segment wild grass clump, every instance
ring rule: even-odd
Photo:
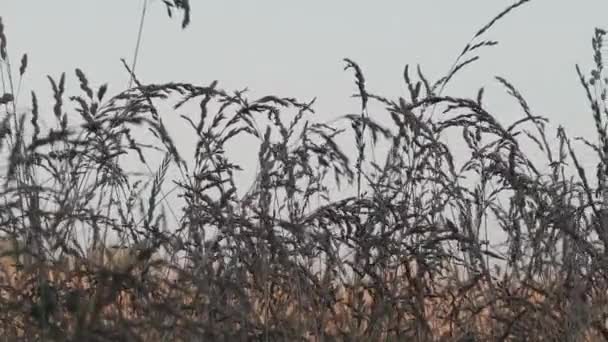
[[[0,99],[0,146],[6,160],[0,207],[0,332],[7,340],[108,341],[224,341],[247,340],[278,341],[591,341],[608,340],[607,311],[608,295],[606,210],[608,203],[608,149],[606,91],[601,52],[605,31],[597,29],[593,38],[594,66],[590,77],[576,66],[597,129],[598,141],[578,139],[598,154],[596,171],[584,169],[564,128],[550,134],[547,119],[534,114],[523,95],[504,76],[495,78],[521,107],[522,117],[506,124],[484,105],[483,88],[470,98],[445,95],[446,86],[456,75],[479,59],[479,52],[498,43],[483,38],[496,23],[528,1],[522,0],[507,8],[476,33],[445,76],[433,81],[406,65],[403,76],[408,96],[391,99],[370,92],[360,65],[345,58],[346,71],[353,72],[362,111],[326,124],[314,118],[314,102],[274,96],[249,99],[245,91],[226,92],[215,80],[206,86],[186,83],[143,84],[125,62],[134,86],[112,95],[105,84],[95,88],[82,69],[74,70],[80,91],[66,89],[66,74],[48,78],[54,95],[49,108],[40,105],[35,92],[31,93],[31,113],[16,112],[19,87],[14,87],[5,31],[0,19],[0,71],[4,82]],[[239,163],[227,156],[228,145],[246,136],[258,142],[256,181],[247,189],[237,188]],[[187,106],[197,106],[198,115],[180,115],[196,138],[193,155],[183,154],[163,122],[176,118],[158,109],[162,105],[177,111]],[[457,131],[469,153],[454,156],[445,138]],[[184,9],[183,27],[189,23],[189,1],[165,1],[168,10]],[[354,136],[355,150],[346,150],[335,141],[344,133]],[[384,158],[369,158],[378,142],[389,145]],[[500,231],[507,239],[497,246],[490,243],[488,231]],[[368,115],[370,102],[384,106],[386,117]],[[531,160],[526,145],[543,151],[545,160]],[[18,85],[28,66],[26,54],[20,62]],[[52,127],[42,128],[41,117],[54,119]],[[150,175],[130,171],[135,163]],[[342,189],[352,189],[354,196],[339,196]]]

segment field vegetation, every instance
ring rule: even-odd
[[[485,37],[504,17],[525,9],[526,0],[521,0],[506,8],[477,31],[445,76],[432,81],[416,66],[406,65],[402,77],[408,91],[403,97],[389,98],[370,92],[362,69],[353,59],[344,59],[345,72],[352,73],[360,111],[326,123],[315,116],[314,101],[272,95],[251,99],[245,91],[225,91],[216,80],[202,85],[184,83],[142,84],[130,64],[122,61],[132,80],[131,87],[110,95],[106,84],[95,88],[82,70],[48,79],[54,97],[48,105],[34,94],[17,94],[28,63],[27,54],[15,63],[10,58],[10,28],[0,24],[0,147],[4,157],[0,206],[0,337],[6,340],[53,341],[608,341],[608,145],[606,95],[602,49],[606,30],[596,29],[592,37],[593,71],[577,69],[582,92],[571,96],[586,96],[597,137],[573,138],[563,128],[549,129],[548,120],[532,112],[522,93],[504,77],[494,78],[520,107],[520,117],[498,118],[484,104],[484,88],[469,97],[449,96],[446,86],[498,42]],[[226,153],[227,145],[244,138],[257,142],[257,171],[254,183],[242,190],[235,179],[241,165]],[[197,143],[187,155],[167,130],[166,120],[185,120]],[[185,29],[191,19],[188,0],[163,1]],[[592,169],[581,164],[576,153],[584,149],[598,155]],[[488,239],[488,231],[499,231],[506,239],[497,244]],[[31,112],[20,113],[17,99],[31,101]],[[185,105],[196,109],[196,115],[176,115]],[[77,80],[80,89],[66,89],[69,76]],[[349,147],[337,142],[343,135],[353,139]],[[530,158],[530,146],[542,153],[543,158]],[[456,143],[466,147],[467,153],[452,153]],[[150,173],[133,172],[133,164]],[[380,144],[387,147],[385,155],[378,154]],[[41,118],[52,124],[44,129]]]

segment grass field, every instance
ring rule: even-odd
[[[454,76],[473,66],[482,52],[498,43],[484,38],[504,17],[526,9],[524,0],[507,7],[478,30],[445,76],[431,81],[418,68],[406,66],[402,77],[409,96],[391,99],[368,91],[363,69],[352,59],[344,59],[345,72],[352,73],[361,111],[327,123],[314,116],[314,102],[273,96],[250,99],[246,92],[223,90],[215,80],[208,85],[180,83],[142,84],[125,60],[125,70],[132,74],[132,87],[110,95],[106,85],[93,89],[84,71],[49,79],[54,96],[50,107],[39,103],[34,91],[30,95],[32,111],[22,114],[16,110],[20,79],[27,71],[27,54],[16,64],[9,60],[8,28],[0,24],[0,65],[4,81],[0,97],[0,147],[4,161],[0,216],[0,339],[36,341],[599,341],[608,340],[608,221],[608,146],[606,96],[608,80],[603,78],[602,52],[605,30],[593,32],[593,71],[577,69],[598,137],[571,138],[563,127],[549,132],[547,119],[532,112],[522,93],[504,77],[495,79],[520,107],[520,117],[499,121],[484,105],[484,88],[469,97],[453,97],[443,91]],[[225,146],[244,136],[258,143],[256,182],[246,189],[237,187],[238,160],[229,159]],[[182,153],[163,123],[178,116],[159,107],[176,111],[190,104],[199,110],[196,116],[182,116],[197,140],[193,155]],[[190,8],[187,0],[166,1],[172,12],[181,12],[182,27],[188,27]],[[584,168],[577,156],[581,148],[598,155],[592,169]],[[507,236],[497,248],[486,241],[489,227]],[[372,119],[367,111],[371,105],[384,107],[383,119]],[[66,89],[66,77],[76,77],[81,89]],[[131,172],[125,161],[151,172],[152,176]],[[353,137],[354,149],[336,142],[344,135]],[[369,157],[381,143],[388,147],[384,156]],[[544,153],[542,159],[528,157],[530,145]],[[465,156],[452,153],[454,143],[467,147]],[[446,143],[446,135],[456,132],[460,140]],[[180,194],[177,201],[168,201],[169,194]]]

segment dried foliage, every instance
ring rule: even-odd
[[[407,98],[390,99],[368,92],[361,67],[346,58],[346,69],[354,72],[361,113],[347,115],[330,124],[313,120],[313,102],[273,96],[250,100],[244,91],[227,92],[213,82],[208,86],[183,83],[141,84],[126,64],[135,86],[111,96],[106,85],[96,88],[81,69],[74,71],[81,90],[73,94],[66,87],[66,74],[48,78],[54,94],[52,110],[40,107],[33,92],[31,114],[17,114],[12,79],[3,86],[1,100],[0,147],[7,158],[0,209],[0,333],[8,340],[105,341],[335,341],[608,341],[607,204],[608,149],[606,91],[601,52],[604,31],[598,29],[592,41],[596,65],[589,78],[576,67],[596,124],[598,143],[579,139],[598,154],[596,173],[583,168],[564,129],[559,127],[556,140],[547,133],[547,120],[534,114],[521,93],[504,77],[495,78],[521,107],[522,118],[504,124],[483,105],[483,88],[472,99],[443,95],[446,84],[465,67],[478,59],[478,49],[498,44],[482,37],[504,16],[528,1],[520,1],[507,8],[475,34],[446,76],[434,82],[406,66],[403,77],[409,93]],[[238,163],[227,156],[227,145],[245,135],[259,143],[256,180],[249,189],[237,189]],[[164,124],[159,105],[170,104],[175,112],[195,103],[199,115],[181,116],[197,140],[193,155],[181,152]],[[11,75],[5,32],[0,19],[0,72]],[[462,132],[460,141],[471,153],[455,157],[446,141],[448,132]],[[357,149],[353,158],[336,143],[337,136],[353,133]],[[184,9],[184,28],[191,17],[188,1],[164,1],[169,10]],[[121,155],[151,171],[149,176],[129,172]],[[502,245],[490,246],[487,230],[501,231],[507,238]],[[369,158],[378,141],[390,145],[385,158]],[[357,195],[340,199],[333,186],[354,187]],[[538,147],[547,160],[531,160],[523,146]],[[367,115],[371,102],[384,106],[386,115]],[[52,127],[42,128],[41,116],[55,118]],[[22,56],[19,77],[27,71],[27,55]],[[168,193],[179,193],[179,200],[167,202]],[[152,160],[155,154],[164,156],[157,167]]]

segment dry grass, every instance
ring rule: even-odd
[[[65,86],[66,75],[49,79],[55,97],[52,106],[53,127],[44,130],[38,122],[45,113],[32,92],[32,113],[18,114],[5,31],[0,21],[0,70],[5,76],[0,101],[0,146],[7,159],[0,206],[0,235],[25,242],[27,258],[12,254],[1,255],[0,335],[7,340],[106,341],[295,341],[608,341],[607,215],[608,136],[606,132],[606,86],[600,52],[605,31],[597,29],[593,41],[595,66],[589,79],[578,69],[598,135],[598,142],[579,139],[598,154],[597,168],[591,173],[581,167],[572,141],[560,126],[555,142],[547,132],[547,120],[533,113],[521,93],[504,77],[495,78],[521,107],[522,119],[503,124],[483,104],[483,89],[469,99],[443,94],[449,81],[480,58],[478,53],[498,43],[484,38],[496,23],[528,1],[518,1],[483,26],[463,50],[446,76],[432,82],[418,68],[414,76],[407,65],[403,74],[409,97],[391,99],[369,92],[360,66],[346,58],[346,70],[353,70],[362,112],[345,116],[331,124],[312,120],[314,102],[271,96],[250,100],[244,92],[226,92],[213,81],[208,87],[184,83],[142,84],[125,62],[135,86],[110,96],[106,84],[94,89],[82,70],[75,70],[81,92],[72,95]],[[235,178],[240,166],[226,155],[227,145],[244,135],[259,141],[257,177],[250,189],[237,189]],[[198,117],[181,115],[197,138],[194,155],[186,156],[174,143],[158,107],[169,105],[177,113],[190,104],[199,107]],[[448,132],[459,132],[470,153],[456,158],[445,141]],[[489,229],[500,230],[508,237],[500,247],[491,247],[485,240]],[[121,156],[138,161],[151,177],[125,171]],[[189,23],[189,1],[166,1],[169,10],[184,9],[183,27]],[[345,151],[335,142],[342,134],[353,134],[356,151]],[[367,113],[371,104],[384,106],[387,117],[374,120]],[[332,185],[354,189],[355,196],[336,199]],[[543,150],[545,160],[530,160],[525,145]],[[377,144],[389,144],[385,158],[369,158]],[[104,248],[112,237],[128,248]],[[26,55],[19,66],[20,78],[28,70]],[[170,193],[179,193],[179,201],[166,202]],[[160,154],[162,160],[154,167],[153,156]]]

